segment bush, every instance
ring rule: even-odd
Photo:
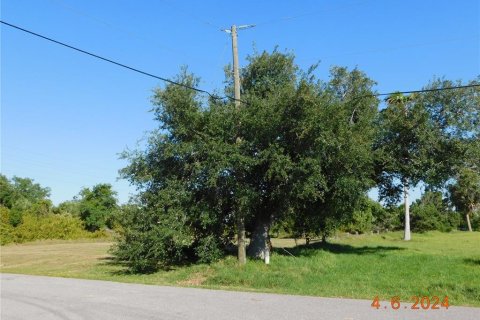
[[[439,192],[426,192],[423,196],[412,205],[411,212],[411,227],[412,231],[421,232],[436,230],[444,232],[448,232],[451,231],[459,226],[461,222],[461,218],[459,214],[448,209],[442,198],[442,194]]]
[[[218,239],[210,235],[199,240],[199,241],[194,250],[196,255],[198,258],[198,262],[203,263],[209,263],[214,262],[218,260],[224,256],[224,250],[222,250],[222,246]]]
[[[403,205],[399,207],[395,207],[385,208],[379,204],[378,210],[374,210],[375,223],[374,229],[379,232],[382,231],[389,231],[398,230],[403,227],[404,207]]]
[[[10,211],[9,209],[5,207],[0,205],[0,244],[3,245],[7,243],[11,242],[13,230],[14,229],[12,225],[10,223]]]
[[[132,272],[139,273],[146,273],[155,271],[159,268],[174,264],[178,264],[183,260],[193,241],[193,236],[189,236],[187,229],[180,221],[174,219],[170,220],[163,220],[158,212],[143,208],[129,207],[124,209],[118,218],[121,228],[119,228],[119,235],[117,242],[112,251],[117,261],[125,264]]]
[[[133,205],[123,206],[116,219],[120,227],[117,227],[118,237],[116,245],[111,250],[117,261],[127,266],[129,270],[135,273],[143,273],[156,271],[160,268],[167,268],[173,265],[198,262],[207,263],[217,260],[225,254],[226,246],[221,236],[202,233],[202,227],[194,228],[184,220],[186,216],[185,212],[179,208],[171,207],[166,211],[161,209],[140,207]],[[203,212],[205,224],[209,221],[207,214]]]
[[[11,226],[15,227],[21,224],[23,220],[23,209],[18,206],[14,206],[10,211],[9,215],[8,222]]]
[[[374,218],[372,214],[371,208],[367,207],[360,210],[355,210],[352,215],[350,222],[344,227],[344,231],[352,233],[364,233],[372,231],[373,222]]]
[[[354,211],[350,219],[342,229],[347,232],[356,233],[364,233],[374,231],[385,231],[398,229],[400,225],[399,213],[397,208],[391,209],[386,209],[379,203],[369,198],[364,198],[361,202],[358,209]]]
[[[472,230],[476,231],[480,231],[480,212],[475,212],[470,218],[471,220]],[[465,219],[460,218],[463,224],[463,222]]]
[[[1,244],[14,243],[20,243],[37,240],[50,239],[68,239],[93,238],[106,236],[105,232],[99,232],[93,233],[85,231],[82,221],[78,218],[66,215],[55,215],[51,214],[44,216],[38,216],[30,214],[23,215],[23,222],[16,227],[12,227],[9,223],[4,223],[5,210],[2,208],[1,237]]]

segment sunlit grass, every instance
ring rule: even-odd
[[[231,256],[211,265],[192,265],[146,275],[135,275],[126,273],[122,266],[112,264],[108,254],[109,242],[75,241],[47,241],[30,244],[3,246],[1,250],[1,272],[7,272],[142,283],[151,284],[193,286],[214,288],[322,296],[372,299],[376,296],[386,300],[399,295],[404,301],[410,301],[411,296],[448,296],[451,305],[467,305],[480,306],[480,233],[455,232],[451,233],[432,232],[424,234],[414,234],[411,242],[402,241],[402,233],[393,233],[374,235],[344,236],[332,239],[327,245],[317,242],[308,246],[302,245],[295,247],[292,239],[277,239],[273,241],[275,247],[270,266],[258,261],[249,261],[246,266],[238,266],[235,257]],[[280,247],[285,248],[292,256]]]

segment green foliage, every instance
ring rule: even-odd
[[[198,245],[195,246],[195,254],[198,258],[198,262],[203,263],[209,263],[214,262],[218,260],[224,256],[224,252],[221,243],[219,243],[218,239],[211,235],[207,236],[207,237],[200,239]]]
[[[378,137],[374,148],[376,156],[376,174],[382,198],[392,203],[398,202],[401,194],[403,185],[414,186],[421,181],[431,188],[443,188],[446,182],[455,177],[459,167],[480,167],[480,125],[480,89],[476,87],[454,90],[435,90],[463,84],[459,81],[455,82],[442,79],[435,79],[424,88],[433,91],[407,96],[395,94],[387,99],[388,105],[381,113],[378,122]],[[479,84],[478,79],[467,84]]]
[[[193,240],[193,235],[189,234],[182,218],[182,213],[177,210],[173,209],[171,213],[171,219],[166,220],[162,220],[163,215],[158,212],[152,211],[142,208],[131,206],[123,210],[119,217],[119,221],[122,227],[119,231],[119,239],[112,251],[118,261],[125,263],[132,272],[151,272],[161,267],[180,262],[187,253],[189,247]]]
[[[50,199],[43,199],[34,203],[28,208],[25,211],[26,215],[27,214],[38,216],[45,216],[51,213],[52,213],[53,205]]]
[[[78,200],[72,200],[68,201],[65,201],[61,203],[57,206],[53,208],[53,212],[56,214],[69,214],[75,216],[80,216],[80,204]]]
[[[78,218],[66,215],[55,215],[51,214],[43,216],[28,214],[23,215],[23,222],[16,227],[12,227],[8,222],[8,209],[4,207],[0,207],[0,211],[2,216],[1,225],[1,244],[16,243],[20,243],[37,240],[50,239],[72,239],[87,238],[104,237],[105,233],[102,232],[92,233],[85,231],[82,221]]]
[[[9,222],[13,227],[20,225],[23,220],[23,214],[26,213],[40,214],[40,215],[49,213],[52,206],[51,201],[47,199],[50,193],[50,189],[41,187],[39,184],[33,182],[33,180],[28,178],[22,178],[14,176],[10,182],[5,176],[0,174],[0,205],[12,210],[9,214]]]
[[[13,177],[10,182],[5,176],[0,175],[0,209],[2,217],[1,224],[1,244],[12,242],[16,243],[44,239],[74,239],[88,237],[102,236],[103,232],[89,233],[84,230],[85,225],[79,218],[79,205],[76,201],[64,203],[55,208],[48,198],[51,189],[42,187],[28,178]],[[111,202],[116,203],[110,185],[100,185],[92,191],[86,189],[81,192],[84,206],[84,216],[89,221],[88,228],[93,231],[99,229],[92,226],[107,224],[109,213],[102,212],[102,208],[112,208]]]
[[[0,204],[8,208],[14,207],[16,203],[22,202],[22,206],[27,206],[34,203],[44,200],[49,197],[50,193],[50,189],[41,187],[38,183],[34,183],[33,179],[26,178],[22,178],[14,176],[10,182],[4,175],[0,175],[0,184],[1,188],[0,197]]]
[[[87,230],[92,231],[96,231],[106,227],[113,228],[113,218],[117,209],[116,192],[112,190],[112,186],[109,184],[97,184],[92,189],[86,188],[82,189],[80,193],[80,198],[78,201],[78,209],[80,217],[84,222]],[[75,210],[77,208],[70,208]]]
[[[471,222],[472,228],[472,229],[476,231],[480,231],[480,212],[476,212],[476,213],[473,217]]]
[[[371,208],[366,208],[366,210],[358,209],[354,211],[351,218],[349,223],[343,228],[345,232],[354,233],[364,233],[372,231],[374,218],[370,209]]]
[[[24,210],[21,206],[17,205],[16,205],[10,210],[9,217],[9,224],[14,227],[16,227],[22,223],[23,221],[23,216]]]
[[[476,170],[472,168],[461,168],[456,180],[456,183],[450,186],[450,198],[452,202],[458,211],[464,213],[473,213],[480,204],[480,173]]]
[[[0,205],[7,208],[12,208],[12,207],[15,202],[15,193],[13,189],[13,186],[6,176],[0,174]]]
[[[423,194],[421,199],[417,200],[411,207],[411,226],[413,231],[423,232],[431,230],[437,230],[445,232],[451,231],[457,228],[460,223],[460,217],[457,213],[450,210],[442,196],[441,192],[436,192],[428,191]]]
[[[436,159],[431,158],[440,154],[443,145],[442,136],[433,123],[428,112],[423,104],[417,103],[417,96],[404,96],[400,94],[394,94],[387,99],[388,105],[381,113],[378,122],[379,131],[375,147],[380,197],[391,204],[398,202],[402,193],[403,186],[414,187],[421,181],[426,181],[436,173],[432,164]]]
[[[237,109],[233,103],[214,100],[205,101],[192,90],[172,85],[156,90],[153,98],[155,119],[159,121],[159,129],[152,133],[145,150],[127,152],[123,155],[131,163],[121,173],[141,190],[138,200],[139,210],[132,214],[136,218],[124,220],[122,226],[123,231],[116,254],[119,259],[131,264],[133,270],[147,269],[180,261],[204,261],[216,259],[232,239],[237,216],[245,218],[248,234],[255,232],[258,221],[266,221],[268,228],[273,221],[290,220],[296,223],[292,227],[295,232],[330,233],[338,224],[342,217],[352,210],[363,195],[372,185],[372,159],[371,146],[374,137],[373,120],[376,114],[378,101],[372,95],[358,101],[357,96],[371,94],[374,83],[358,70],[349,71],[345,68],[333,68],[328,82],[317,81],[313,75],[313,68],[304,73],[295,65],[293,56],[275,51],[248,57],[249,64],[242,70],[242,99],[248,102]],[[199,80],[183,70],[176,81],[194,87]],[[231,90],[231,79],[227,79],[226,93]]]
[[[359,203],[357,207],[353,212],[351,216],[347,217],[341,229],[342,230],[350,233],[354,233],[381,232],[396,230],[401,227],[401,219],[403,207],[393,207],[385,208],[379,203],[365,196]]]
[[[2,205],[0,205],[0,245],[3,245],[7,243],[12,242],[13,236],[12,234],[14,230],[14,228],[11,224],[10,215],[10,210],[6,207]]]

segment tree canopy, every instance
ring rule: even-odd
[[[261,256],[268,248],[268,230],[275,220],[293,218],[297,221],[304,219],[309,223],[297,226],[317,234],[327,230],[326,225],[339,223],[373,184],[373,157],[371,150],[374,134],[373,121],[377,112],[377,99],[371,95],[374,82],[357,69],[332,68],[329,81],[322,82],[316,79],[312,68],[304,72],[295,65],[293,55],[276,52],[256,54],[248,58],[249,63],[242,71],[242,100],[246,102],[239,112],[231,102],[214,100],[205,101],[197,93],[182,87],[171,85],[155,91],[153,112],[160,127],[151,134],[146,149],[127,152],[123,155],[131,164],[121,173],[141,190],[138,199],[140,208],[125,218],[122,238],[117,247],[117,257],[129,263],[132,269],[143,271],[165,264],[188,260],[209,261],[219,257],[232,241],[236,215],[240,214],[245,218],[248,233],[252,240],[249,251],[252,256]],[[184,70],[175,81],[194,87],[200,80]],[[227,93],[231,88],[231,80],[227,78]]]
[[[112,186],[109,184],[98,184],[91,188],[84,188],[79,192],[78,211],[81,219],[84,221],[86,229],[90,231],[94,231],[99,230],[105,227],[112,227],[112,218],[117,208],[116,192],[112,190]]]

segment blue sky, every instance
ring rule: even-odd
[[[468,80],[480,75],[480,5],[478,0],[390,0],[244,1],[104,0],[1,0],[2,20],[163,77],[173,77],[183,64],[202,78],[201,87],[208,90],[222,89],[223,68],[231,59],[230,38],[219,28],[228,28],[233,24],[258,24],[255,28],[241,31],[239,35],[240,64],[245,65],[245,56],[255,49],[271,51],[275,46],[295,53],[299,65],[304,68],[320,60],[318,77],[327,78],[329,67],[336,65],[360,68],[378,82],[377,91],[384,92],[422,88],[434,76]],[[118,180],[118,170],[126,165],[117,155],[127,148],[134,148],[146,133],[157,126],[149,112],[152,89],[164,83],[78,53],[2,25],[1,30],[1,172],[10,178],[14,175],[31,178],[52,190],[51,198],[55,204],[73,198],[82,188],[105,182],[113,184],[122,203],[135,191],[126,181]],[[418,189],[412,197],[418,197]]]

